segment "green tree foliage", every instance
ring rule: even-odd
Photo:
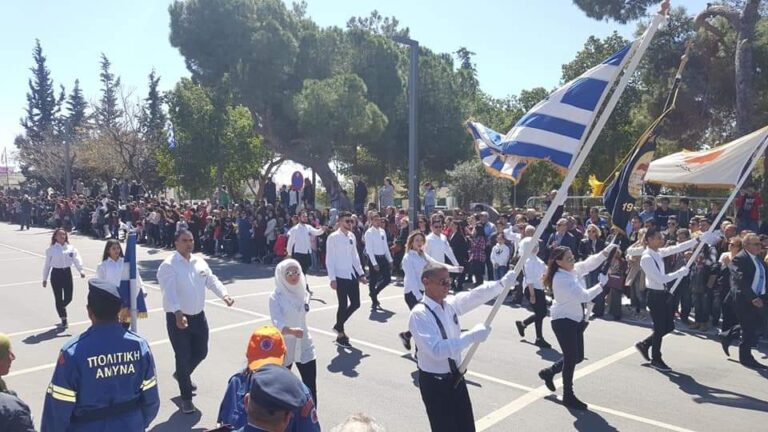
[[[70,134],[82,133],[86,128],[88,120],[88,115],[86,111],[88,107],[88,104],[80,87],[79,80],[76,79],[72,90],[67,99],[67,119],[68,129]]]
[[[19,150],[19,160],[22,172],[26,178],[37,181],[44,185],[61,186],[63,181],[63,172],[64,160],[62,156],[62,146],[64,119],[61,112],[62,103],[65,98],[63,86],[59,98],[55,95],[53,82],[40,41],[36,40],[33,55],[34,66],[29,70],[33,73],[28,83],[27,104],[25,115],[20,122],[25,131],[24,135],[17,137],[14,142]]]
[[[395,35],[407,35],[407,29],[400,29],[396,19],[382,17],[375,11],[370,17],[350,19],[347,29],[321,28],[309,19],[302,4],[290,9],[280,0],[190,0],[171,4],[171,43],[179,49],[195,79],[207,86],[228,75],[237,101],[247,106],[254,118],[254,127],[263,138],[264,145],[282,156],[313,168],[333,198],[339,189],[337,176],[329,165],[333,161],[344,172],[355,173],[359,165],[351,164],[362,154],[378,159],[383,169],[375,174],[406,169],[407,123],[406,79],[408,64],[407,48],[398,46],[389,37]],[[420,53],[419,108],[419,136],[422,172],[439,175],[469,154],[468,138],[461,129],[461,122],[469,114],[456,96],[460,80],[450,57],[422,48]],[[338,118],[338,108],[327,102],[340,98],[344,93],[366,112],[345,121],[340,131],[317,120]],[[360,79],[365,87],[354,84],[353,75]]]
[[[95,115],[96,122],[100,127],[111,128],[115,128],[123,112],[120,108],[119,93],[119,89],[121,85],[120,78],[115,76],[111,71],[111,63],[105,54],[102,52],[100,62],[100,81],[102,85],[101,92],[101,96],[98,104],[95,108],[96,116]]]
[[[504,201],[506,192],[510,184],[508,180],[494,177],[488,174],[485,170],[481,162],[478,158],[474,158],[456,164],[454,168],[446,172],[446,176],[448,181],[448,186],[452,194],[457,200],[460,207],[467,208],[471,202],[478,202],[493,203],[497,197]]]
[[[600,20],[612,19],[624,24],[628,22],[644,16],[649,6],[660,3],[662,0],[573,0],[573,3],[583,11],[588,17]]]
[[[169,114],[173,123],[178,144],[175,149],[165,149],[160,153],[159,168],[169,187],[181,186],[193,197],[203,197],[212,192],[218,177],[234,191],[239,190],[242,181],[258,172],[271,155],[261,144],[260,140],[254,133],[251,112],[245,107],[231,105],[231,96],[226,90],[226,83],[212,89],[195,83],[185,78],[178,83],[173,91],[168,94]]]

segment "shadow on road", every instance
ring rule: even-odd
[[[208,429],[204,427],[194,427],[201,420],[201,413],[197,411],[191,414],[186,414],[177,409],[165,422],[156,425],[150,429],[150,432],[175,432],[180,431],[203,432]],[[179,408],[181,402],[180,397],[176,397],[170,400]]]
[[[36,344],[47,341],[57,338],[62,337],[69,337],[72,335],[64,329],[60,327],[54,327],[44,332],[29,336],[22,340],[23,343],[28,344]]]
[[[768,402],[746,395],[719,388],[704,385],[698,382],[691,376],[680,372],[673,371],[665,373],[672,382],[678,385],[681,390],[690,395],[694,396],[693,401],[697,403],[707,403],[762,412],[768,412]]]
[[[608,422],[602,415],[594,411],[588,410],[582,411],[578,410],[568,409],[569,412],[574,418],[573,428],[578,431],[601,432],[615,432],[619,430],[610,424]],[[561,401],[555,395],[550,395],[543,398],[561,406],[563,406]]]
[[[337,356],[333,358],[327,368],[328,371],[332,373],[342,373],[342,375],[353,378],[359,376],[359,372],[356,369],[363,359],[371,356],[356,348],[346,348],[337,346]]]

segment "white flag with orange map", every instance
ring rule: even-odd
[[[768,126],[730,142],[708,150],[696,151],[684,151],[672,154],[651,162],[645,177],[645,182],[674,186],[694,185],[698,187],[721,188],[728,188],[736,186],[745,170],[749,167],[749,163],[753,157],[759,157],[763,154],[756,154],[757,150],[763,148],[768,135]]]

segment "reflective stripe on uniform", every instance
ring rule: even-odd
[[[48,388],[47,393],[51,395],[55,399],[68,402],[76,403],[76,392],[70,390],[63,387],[57,386],[51,383]]]
[[[148,380],[143,381],[143,383],[140,390],[144,391],[149,389],[157,385],[157,382],[156,377],[153,377]]]

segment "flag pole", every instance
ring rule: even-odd
[[[717,217],[711,225],[707,233],[714,232],[719,221],[721,221],[725,213],[730,206],[735,197],[741,189],[760,158],[768,147],[768,132],[761,143],[755,151],[749,163],[749,168],[743,172],[737,184],[722,207]],[[685,266],[689,267],[692,265],[704,246],[704,242],[699,242]],[[677,288],[682,280],[682,278],[677,278],[669,292],[674,295]],[[763,129],[768,129],[767,127]]]
[[[139,293],[137,282],[137,256],[136,251],[137,235],[135,231],[129,233],[126,242],[127,257],[130,257],[129,270],[130,313],[131,317],[130,328],[132,332],[137,332],[138,312],[137,297]]]
[[[666,18],[666,14],[669,8],[669,0],[666,0],[662,5],[661,11],[654,17],[645,34],[633,53],[629,54],[631,57],[617,86],[604,108],[576,159],[571,165],[562,184],[533,235],[533,239],[539,239],[558,207],[563,204],[568,195],[568,191],[579,170],[611,114],[639,63],[660,25]],[[494,303],[493,307],[484,323],[486,326],[490,326],[511,288],[505,287]],[[467,369],[468,365],[478,348],[480,343],[474,343],[469,349],[458,370],[463,374]],[[525,248],[513,271],[518,275],[533,248]]]

